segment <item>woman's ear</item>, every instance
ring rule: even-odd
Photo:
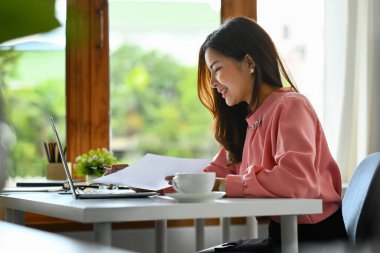
[[[245,61],[247,62],[249,70],[250,69],[255,69],[255,62],[251,56],[247,54],[245,56]]]

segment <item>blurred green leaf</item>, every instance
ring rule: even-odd
[[[0,43],[13,39],[25,36],[49,31],[60,26],[60,24],[55,16],[55,0],[1,0],[0,5]]]

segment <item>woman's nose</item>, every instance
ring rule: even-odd
[[[218,84],[218,83],[215,78],[211,77],[210,83],[210,87],[212,88],[216,88]]]

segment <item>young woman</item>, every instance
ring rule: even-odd
[[[222,148],[205,171],[215,171],[218,177],[225,177],[225,190],[228,197],[277,198],[317,198],[323,200],[323,214],[299,216],[299,241],[333,240],[345,238],[346,234],[341,213],[341,179],[339,169],[330,152],[319,120],[308,99],[299,93],[289,77],[270,37],[255,21],[246,18],[238,17],[227,20],[219,29],[209,35],[201,47],[199,55],[198,78],[198,94],[201,102],[212,113],[216,140],[221,144]],[[245,249],[249,252],[271,252],[281,243],[279,218],[273,217],[270,222],[268,239],[260,242],[254,241],[233,243],[216,251],[237,251]],[[204,252],[214,252],[213,248]]]

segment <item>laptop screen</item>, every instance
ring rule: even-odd
[[[74,195],[75,198],[76,196],[75,188],[73,182],[68,166],[63,150],[58,134],[54,121],[53,117],[50,118],[52,127],[57,144],[59,151],[60,156],[65,170],[70,188],[70,189]]]

